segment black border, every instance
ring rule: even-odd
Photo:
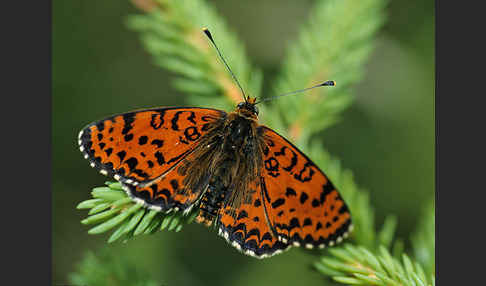
[[[480,281],[485,262],[481,259],[484,253],[484,237],[482,233],[484,226],[485,209],[483,200],[484,190],[484,164],[486,140],[482,138],[486,128],[483,116],[486,105],[475,102],[484,100],[484,74],[482,70],[484,63],[484,48],[480,39],[484,33],[483,9],[469,5],[458,5],[453,2],[435,1],[435,14],[436,76],[435,80],[436,154],[436,285],[484,285]]]
[[[2,234],[4,254],[2,258],[8,271],[4,271],[2,279],[3,284],[18,285],[51,285],[52,266],[51,247],[51,105],[51,36],[52,6],[51,1],[33,1],[29,2],[9,1],[2,4],[2,71],[2,125],[1,132],[3,172],[2,181],[7,184],[2,187],[2,196],[3,207],[8,206],[9,210],[3,213],[3,227]]]

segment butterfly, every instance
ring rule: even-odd
[[[331,181],[309,158],[289,141],[258,121],[257,100],[243,94],[245,99],[231,112],[208,108],[190,107],[166,107],[140,110],[112,116],[89,124],[79,134],[79,147],[85,158],[101,173],[117,180],[132,199],[148,208],[162,212],[180,211],[186,214],[195,208],[200,209],[196,222],[216,227],[220,235],[241,252],[259,258],[269,257],[295,246],[310,248],[323,248],[340,242],[347,237],[352,228],[350,211]],[[331,80],[317,86],[335,85]],[[215,44],[208,30],[204,30],[210,39]]]

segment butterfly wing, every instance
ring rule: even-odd
[[[264,196],[263,203],[267,211],[271,227],[275,229],[280,240],[286,243],[309,248],[317,247],[322,248],[340,241],[349,233],[351,226],[351,221],[349,209],[333,185],[324,173],[308,158],[292,144],[272,130],[262,126],[264,139],[267,145],[264,151],[264,164],[262,188]]]
[[[251,199],[242,203],[234,212],[233,216],[231,206],[224,207],[220,212],[218,219],[219,235],[224,237],[228,242],[240,251],[248,255],[260,258],[264,258],[279,253],[288,248],[289,245],[278,240],[277,236],[273,234],[274,232],[270,227],[269,220],[263,202],[261,184],[260,182],[253,182],[249,189],[252,194]]]
[[[124,188],[131,196],[139,199],[147,205],[159,210],[168,210],[177,205],[188,206],[198,195],[184,190],[183,180],[184,176],[175,171],[175,166],[183,160],[188,158],[200,139],[211,129],[211,124],[224,117],[226,113],[220,110],[201,108],[161,108],[155,109],[136,111],[114,116],[91,124],[84,128],[79,135],[79,141],[80,149],[91,165],[105,175],[112,176],[123,184]],[[206,178],[202,178],[203,184]]]

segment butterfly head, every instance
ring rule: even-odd
[[[256,98],[254,98],[248,97],[246,101],[245,102],[241,102],[237,105],[236,110],[236,112],[246,117],[254,118],[258,118],[259,111],[256,105]]]

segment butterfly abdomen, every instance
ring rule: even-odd
[[[196,219],[198,223],[202,223],[208,226],[212,225],[213,221],[217,216],[219,211],[222,207],[225,197],[227,197],[229,192],[228,188],[223,184],[221,180],[218,175],[218,177],[213,178],[209,184],[208,188],[201,200],[201,202],[199,206],[200,212]]]
[[[210,225],[223,208],[230,207],[230,209],[236,209],[242,204],[248,204],[252,202],[251,198],[254,191],[249,190],[248,186],[259,177],[262,165],[262,154],[257,132],[258,123],[254,120],[235,112],[229,114],[221,128],[222,132],[208,135],[214,137],[211,141],[216,142],[208,150],[212,155],[208,157],[204,156],[200,156],[198,160],[200,162],[206,161],[206,165],[211,166],[211,180],[205,193],[202,197],[200,207],[201,211],[198,218],[198,222]],[[235,212],[230,215],[236,215]]]

